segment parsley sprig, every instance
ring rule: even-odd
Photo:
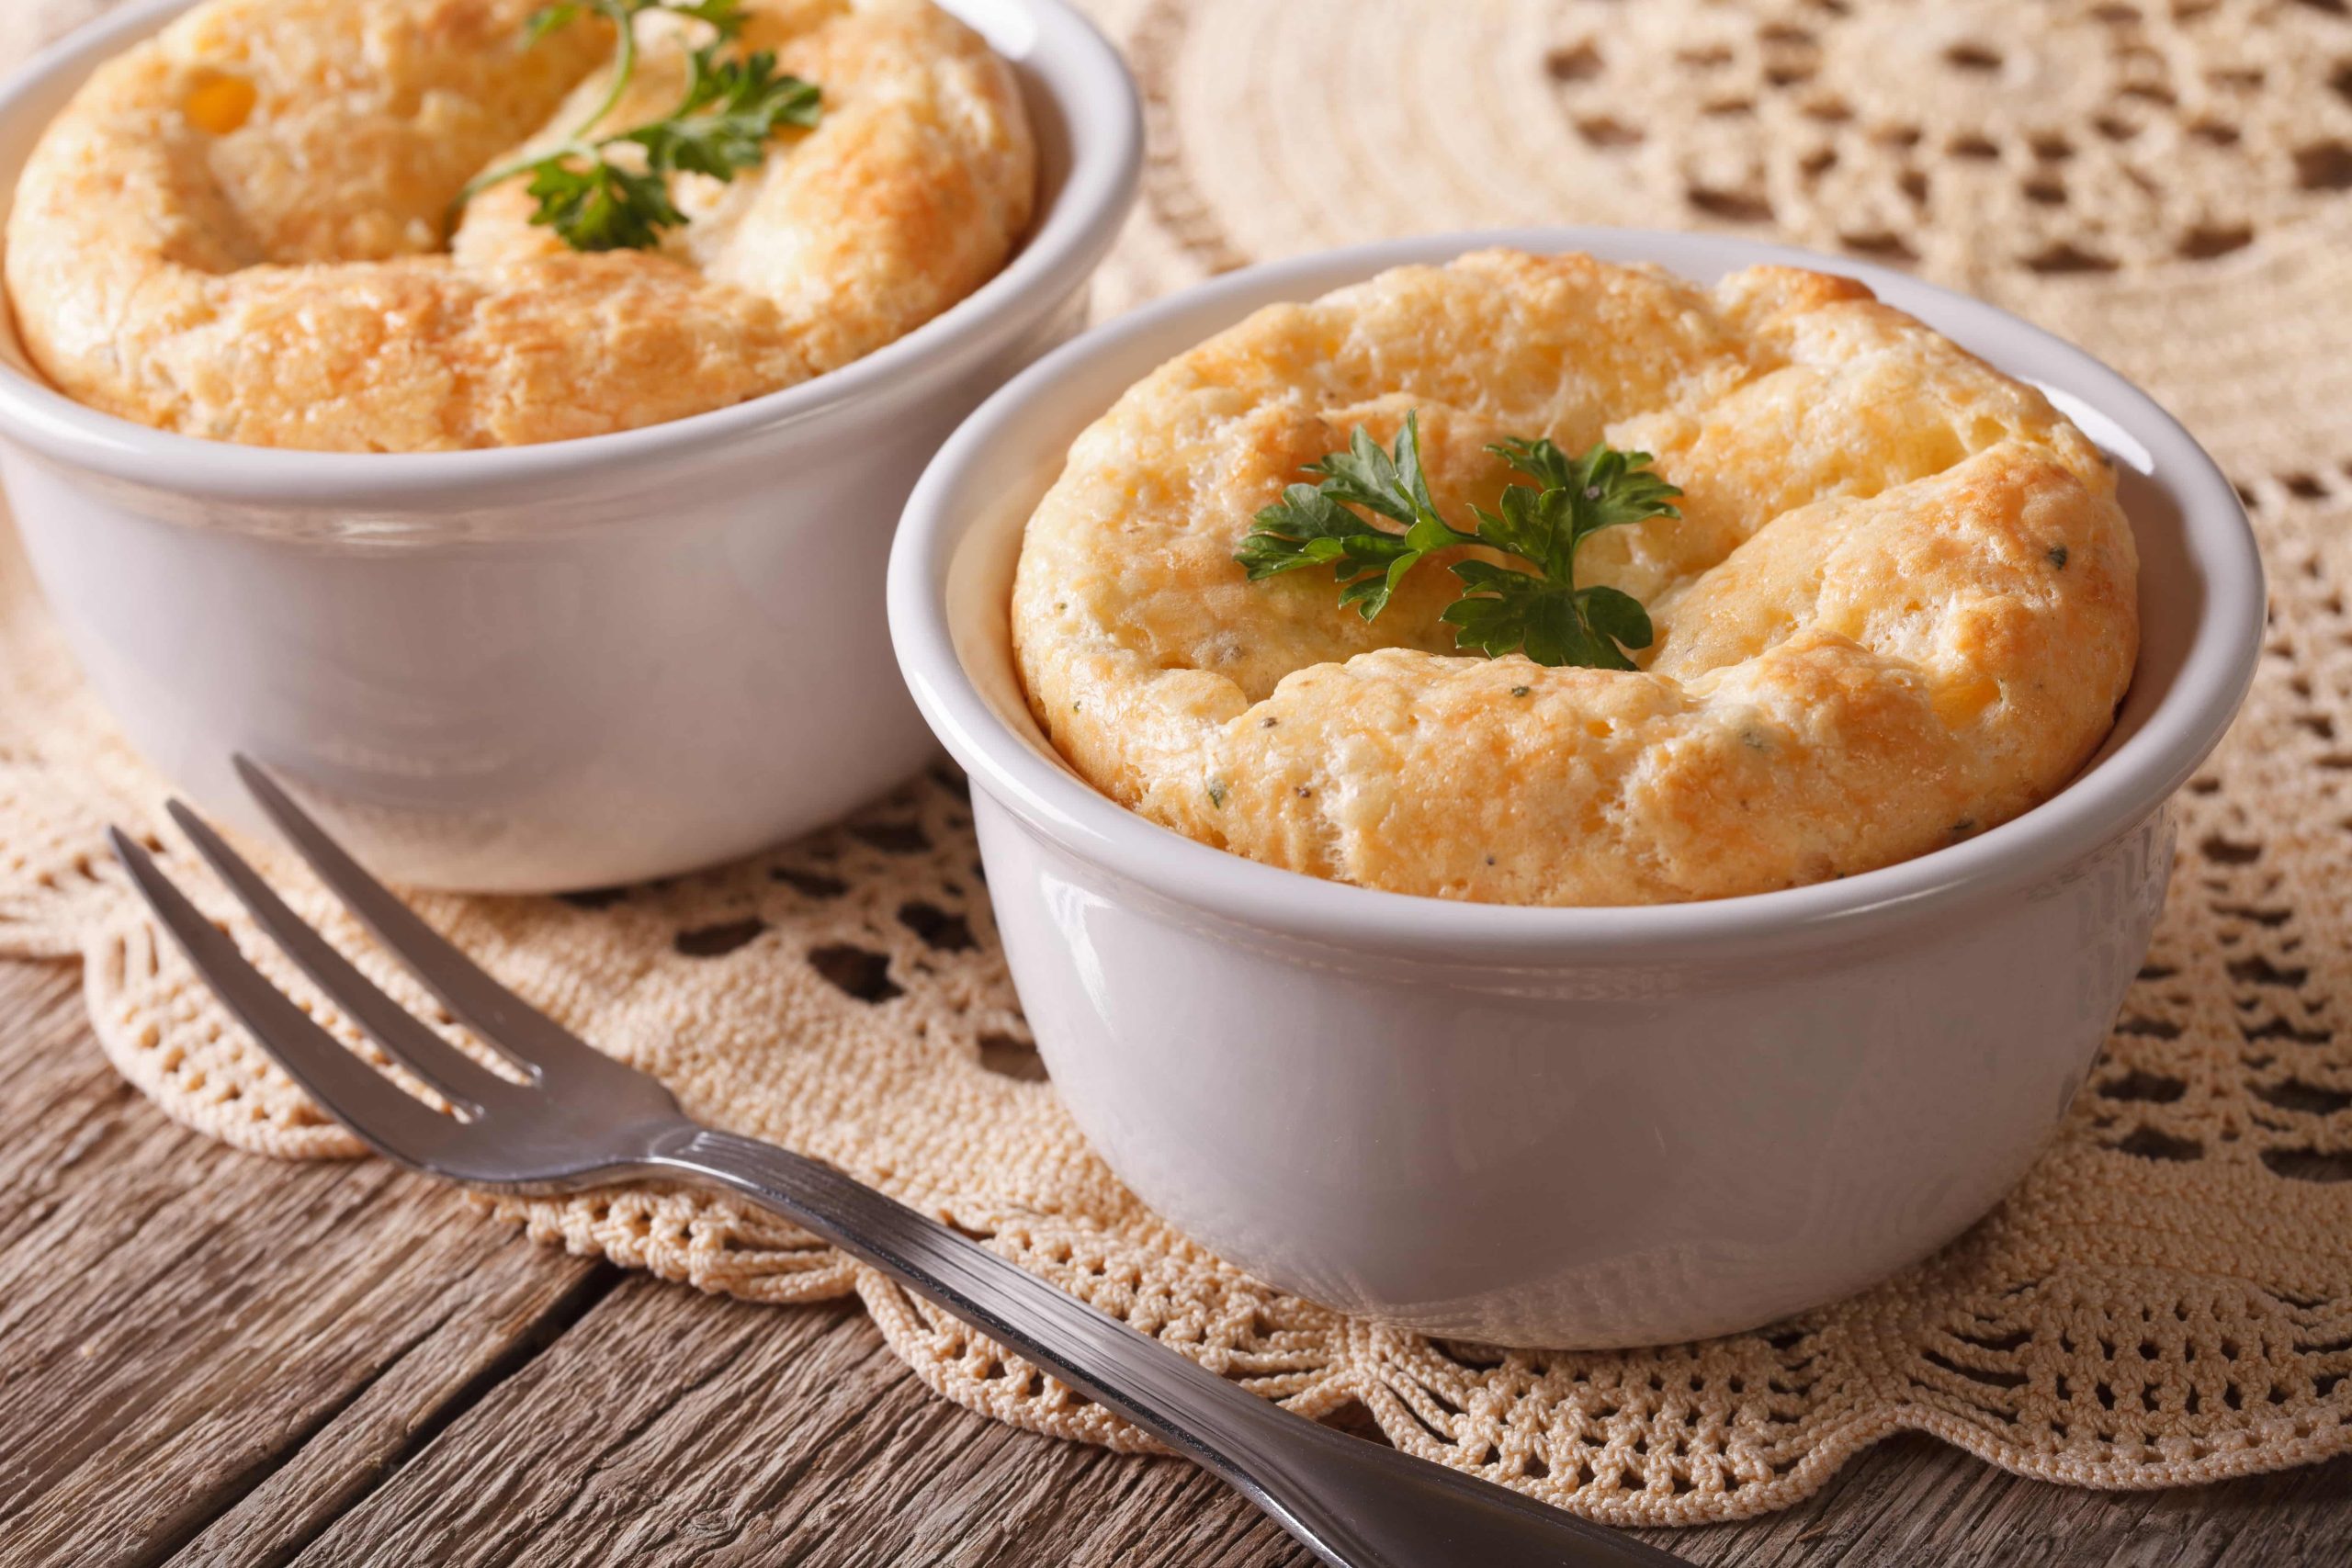
[[[689,221],[670,197],[671,175],[694,172],[725,182],[764,160],[767,141],[783,126],[812,127],[821,112],[820,88],[794,75],[777,73],[774,52],[763,51],[731,59],[723,53],[743,30],[742,0],[560,0],[534,15],[527,36],[532,43],[589,14],[612,21],[618,38],[611,87],[594,111],[556,149],[485,172],[460,192],[455,209],[491,186],[526,175],[537,207],[530,221],[554,230],[571,249],[591,252],[658,246],[662,231]],[[651,10],[704,22],[712,30],[710,40],[689,53],[687,87],[677,106],[662,119],[604,136],[595,133],[624,96],[639,61],[634,19]],[[610,154],[627,146],[638,152],[618,162]]]
[[[1332,567],[1340,599],[1368,621],[1379,615],[1413,567],[1433,551],[1459,546],[1484,546],[1526,564],[1522,568],[1468,558],[1451,565],[1464,592],[1440,617],[1456,628],[1456,646],[1497,657],[1517,650],[1543,665],[1627,670],[1636,667],[1624,650],[1646,649],[1655,637],[1647,614],[1634,597],[1607,585],[1577,586],[1575,555],[1586,539],[1608,527],[1681,515],[1670,501],[1682,491],[1648,468],[1652,457],[1598,445],[1574,459],[1549,440],[1510,439],[1487,448],[1535,483],[1511,485],[1501,493],[1498,513],[1474,507],[1477,529],[1465,533],[1445,523],[1431,501],[1422,468],[1417,412],[1408,415],[1392,450],[1385,449],[1358,425],[1347,449],[1306,467],[1320,482],[1291,484],[1278,502],[1261,511],[1236,558],[1252,581],[1322,564]],[[1353,507],[1402,525],[1399,532],[1369,521]]]

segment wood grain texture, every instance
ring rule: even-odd
[[[7,964],[0,993],[0,1562],[162,1562],[241,1496],[263,1501],[288,1540],[314,1529],[417,1430],[594,1280],[597,1266],[535,1248],[475,1216],[459,1196],[374,1164],[265,1167],[170,1125],[113,1076],[87,1033],[71,971]],[[320,1448],[311,1439],[331,1425],[336,1440]]]
[[[112,1077],[88,1036],[70,969],[0,963],[0,1564],[569,1564],[1182,1568],[1308,1568],[1310,1560],[1251,1510],[1180,1461],[1123,1457],[1013,1431],[933,1398],[893,1357],[854,1305],[770,1309],[709,1297],[530,1246],[448,1193],[373,1164],[301,1167],[246,1159],[172,1126]],[[1926,1438],[1901,1438],[1862,1458],[1810,1503],[1779,1517],[1652,1538],[1708,1568],[2340,1568],[2352,1562],[2352,1461],[2182,1493],[2109,1495],[2018,1481]]]

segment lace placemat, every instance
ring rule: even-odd
[[[1747,1516],[1804,1496],[1860,1447],[1904,1427],[1929,1431],[2018,1472],[2094,1486],[2158,1486],[2286,1465],[2352,1450],[2352,1032],[2338,1016],[2352,998],[2352,16],[2306,0],[1983,0],[1971,5],[1570,0],[1094,0],[1147,85],[1152,141],[1145,205],[1100,283],[1106,312],[1219,268],[1340,241],[1446,227],[1571,220],[1728,228],[1910,265],[2017,310],[2101,353],[2180,412],[2238,480],[2274,573],[2272,640],[2245,718],[2183,801],[2181,860],[2156,947],[2060,1141],[2000,1211],[1940,1256],[1867,1294],[1766,1331],[1693,1346],[1605,1354],[1492,1353],[1348,1319],[1252,1282],[1159,1224],[1091,1156],[1044,1083],[995,942],[958,784],[928,778],[839,829],[720,872],[574,899],[427,899],[426,913],[539,1006],[673,1086],[694,1114],[813,1153],[982,1235],[1001,1252],[1268,1396],[1314,1415],[1360,1401],[1397,1445],[1611,1522],[1685,1522]],[[0,950],[83,959],[90,1018],[117,1066],[171,1116],[232,1145],[285,1157],[358,1154],[227,1023],[124,890],[99,845],[104,822],[157,825],[160,785],[119,743],[51,638],[11,544],[0,548]],[[941,1394],[1023,1427],[1129,1447],[1132,1431],[809,1237],[718,1199],[636,1190],[495,1207],[537,1237],[712,1290],[778,1303],[856,1292],[898,1353]],[[97,10],[101,0],[28,0],[0,14],[0,52]],[[353,950],[397,995],[424,1004],[354,939]],[[316,895],[299,905],[353,940]]]

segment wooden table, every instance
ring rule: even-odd
[[[111,1073],[88,1033],[71,967],[0,963],[0,1564],[1078,1564],[1143,1568],[1287,1568],[1311,1561],[1251,1510],[1179,1461],[1123,1457],[1007,1429],[929,1396],[853,1305],[771,1309],[712,1297],[534,1246],[443,1190],[376,1163],[288,1166],[237,1155],[172,1125]],[[1922,1438],[1871,1452],[1809,1504],[1771,1518],[1655,1537],[1698,1564],[1951,1568],[1964,1564],[2282,1568],[2352,1564],[2352,1461],[2202,1489],[2148,1495],[2091,1495],[2014,1479]]]

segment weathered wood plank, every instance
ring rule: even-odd
[[[221,1500],[229,1505],[172,1562],[274,1565],[288,1562],[367,1491],[561,1333],[621,1278],[609,1265],[582,1269],[565,1290],[550,1299],[544,1289],[514,1293],[490,1307],[490,1317],[469,1336],[435,1340],[368,1384],[241,1498]]]
[[[0,1563],[150,1562],[168,1557],[227,1506],[258,1489],[289,1540],[322,1526],[371,1468],[397,1455],[403,1437],[511,1352],[596,1277],[594,1265],[537,1249],[468,1213],[460,1198],[375,1164],[280,1167],[238,1156],[171,1125],[116,1080],[86,1033],[70,970],[0,964]],[[322,1448],[309,1440],[332,1422],[336,1440]]]
[[[526,1563],[1093,1565],[1146,1568],[1305,1568],[1309,1560],[1243,1505],[1181,1461],[1118,1457],[1012,1431],[933,1399],[852,1305],[777,1310],[720,1301],[537,1250],[476,1217],[450,1195],[373,1166],[291,1168],[235,1156],[171,1127],[112,1077],[88,1039],[69,971],[0,964],[0,1563]],[[2352,1557],[2352,1462],[2178,1493],[2115,1497],[2017,1481],[1926,1438],[1905,1438],[1863,1457],[1814,1501],[1778,1517],[1653,1538],[1710,1568],[2342,1568]]]
[[[1649,1539],[1709,1568],[2343,1568],[2352,1562],[2352,1461],[2209,1486],[2145,1494],[2093,1493],[2012,1477],[1931,1438],[1908,1435],[1860,1457],[1815,1498],[1781,1514],[1739,1524],[1674,1532],[1646,1532]]]
[[[1307,1563],[1308,1559],[1236,1500],[1177,1461],[1112,1456],[1014,1433],[933,1400],[885,1351],[870,1325],[845,1308],[784,1312],[706,1301],[633,1280],[319,1540],[302,1563],[382,1562],[714,1564],[788,1562],[833,1568],[885,1563],[1132,1565],[1141,1568]],[[2352,1464],[2176,1494],[2103,1495],[2016,1480],[1927,1438],[1904,1438],[1861,1460],[1812,1504],[1771,1519],[1651,1537],[1701,1564],[1960,1568],[1969,1564],[2339,1565],[2352,1528]]]
[[[1015,1432],[931,1398],[886,1351],[872,1325],[849,1305],[779,1311],[706,1299],[633,1279],[324,1535],[299,1562],[423,1562],[460,1565],[523,1561],[581,1564],[773,1562],[987,1564],[1013,1562],[1247,1564],[1304,1561],[1272,1527],[1180,1461],[1129,1459]]]

